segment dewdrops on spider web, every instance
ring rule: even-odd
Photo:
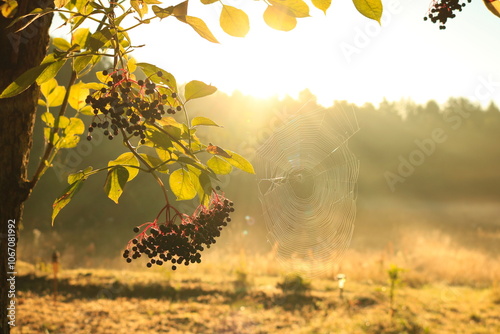
[[[323,273],[338,261],[345,251],[351,240],[355,210],[356,184],[359,167],[358,159],[348,149],[348,141],[359,129],[354,113],[340,108],[302,113],[273,133],[265,143],[258,149],[255,164],[257,175],[259,179],[259,196],[262,204],[264,219],[269,232],[270,242],[275,246],[277,259],[290,270],[312,276]]]

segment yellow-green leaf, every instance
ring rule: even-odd
[[[0,98],[8,98],[17,95],[21,93],[33,84],[36,80],[44,71],[48,66],[53,63],[45,63],[30,69],[25,72],[17,78],[8,86],[4,90],[0,95]]]
[[[80,140],[80,137],[76,135],[69,135],[71,136],[66,136],[59,138],[61,139],[57,141],[55,145],[58,148],[72,148],[76,147]]]
[[[212,120],[206,117],[196,117],[192,119],[191,124],[192,127],[203,125],[206,126],[213,126],[220,127],[220,125],[219,125]]]
[[[331,4],[331,0],[312,0],[312,4],[317,8],[321,10],[326,14],[327,9],[329,8]]]
[[[195,186],[191,178],[191,173],[186,169],[180,168],[171,173],[169,180],[169,184],[172,191],[178,200],[189,200],[195,197],[197,193]]]
[[[48,66],[44,68],[42,72],[36,79],[37,84],[40,85],[49,80],[55,77],[59,71],[66,62],[66,58],[62,60],[56,61],[57,62],[48,63]]]
[[[173,14],[174,8],[173,6],[165,7],[167,8],[162,8],[158,6],[152,6],[151,8],[153,9],[153,13],[161,19],[163,19]]]
[[[383,10],[383,6],[381,0],[353,0],[353,2],[356,8],[360,13],[366,17],[374,20],[380,23],[380,21],[382,14]]]
[[[52,143],[54,145],[59,142],[60,137],[59,136],[57,133],[53,134],[52,131],[53,131],[52,128],[49,127],[45,127],[44,130],[44,139],[48,142]]]
[[[49,80],[40,86],[40,90],[43,96],[47,98],[50,94],[58,85],[57,79],[53,78],[50,80]]]
[[[76,110],[78,111],[86,105],[85,100],[86,98],[89,94],[89,89],[88,89],[86,84],[82,82],[73,85],[70,92],[68,101],[71,107]]]
[[[85,126],[83,122],[80,118],[72,117],[69,124],[64,130],[64,132],[66,136],[75,135],[80,135],[84,133],[85,131]]]
[[[169,87],[173,92],[177,92],[177,85],[175,77],[170,73],[154,65],[147,63],[136,63],[136,66],[141,68],[145,75],[152,81],[156,83],[163,84]],[[158,72],[161,72],[162,76],[158,76]]]
[[[57,107],[61,105],[64,99],[64,97],[66,93],[66,88],[63,86],[57,86],[49,95],[47,98],[47,103],[48,107]]]
[[[217,174],[223,175],[231,173],[232,169],[232,167],[230,163],[217,156],[212,156],[207,162],[207,166],[210,168]]]
[[[45,123],[48,127],[53,127],[55,119],[51,112],[45,112],[45,113],[41,115],[41,118]]]
[[[210,95],[216,92],[217,88],[213,86],[209,85],[206,84],[200,81],[194,80],[185,85],[185,92],[184,97],[185,95],[186,102],[192,99],[200,98],[206,96]]]
[[[89,28],[79,28],[72,33],[72,44],[78,44],[82,49],[87,44],[87,40],[90,35],[90,31]]]
[[[142,18],[146,13],[147,15],[148,9],[147,4],[140,0],[131,0],[130,3],[131,5],[139,15]]]
[[[117,166],[109,170],[104,188],[105,191],[108,197],[116,203],[118,204],[119,198],[123,192],[125,185],[129,178],[129,173],[127,169],[121,166]]]
[[[55,121],[54,126],[60,129],[64,129],[70,124],[70,120],[68,117],[64,116],[59,116]]]
[[[141,153],[140,155],[149,165],[151,167],[160,172],[168,174],[169,173],[168,164],[169,163],[162,163],[164,162],[160,159],[146,154]]]
[[[66,51],[71,48],[71,44],[66,40],[62,38],[59,38],[55,37],[57,38],[53,38],[52,43],[55,47],[62,51]]]
[[[199,18],[190,16],[187,16],[183,17],[177,17],[177,19],[191,26],[200,36],[209,41],[215,43],[219,43],[207,26],[205,22]]]
[[[80,190],[83,183],[86,179],[87,178],[81,178],[71,184],[67,187],[62,195],[54,201],[53,205],[52,220],[52,226],[54,223],[54,221],[59,212],[68,204],[76,193]]]
[[[289,15],[299,18],[308,17],[309,15],[309,8],[307,4],[302,0],[269,0],[272,5],[280,7],[285,11],[287,11]]]
[[[177,17],[184,18],[187,16],[188,5],[188,1],[187,0],[181,3],[180,3],[173,7],[173,11],[172,14]]]
[[[138,160],[132,152],[127,152],[122,154],[116,159],[108,162],[108,167],[112,166],[125,165],[137,166],[139,168],[140,164]],[[133,167],[121,166],[127,169],[128,173],[128,180],[130,181],[135,178],[138,174],[139,170],[138,168]]]
[[[73,63],[73,68],[76,73],[79,74],[90,64],[93,58],[93,56],[89,55],[87,56],[80,56],[76,58],[75,59]]]
[[[70,0],[55,0],[54,3],[56,8],[61,8],[65,6]]]
[[[237,168],[242,169],[241,170],[251,174],[255,174],[254,168],[253,168],[252,164],[240,155],[231,151],[227,150],[226,151],[230,156],[231,154],[231,158],[225,157],[222,158],[225,160],[233,166]]]
[[[14,17],[15,13],[17,12],[18,4],[16,0],[5,0],[5,2],[1,5],[0,6],[0,12],[2,16],[6,18],[10,18]]]
[[[290,12],[283,7],[270,5],[266,9],[263,14],[264,20],[268,26],[274,29],[282,31],[288,31],[292,30],[296,27],[297,21],[296,17],[290,15]]]
[[[248,15],[242,10],[228,5],[223,5],[220,17],[220,25],[223,30],[228,34],[235,37],[244,37],[248,32],[250,28]]]
[[[67,180],[69,185],[77,181],[82,179],[86,179],[89,176],[93,169],[91,166],[90,166],[82,170],[81,170],[75,173],[69,175]]]
[[[207,205],[208,203],[211,191],[211,181],[208,175],[193,166],[188,165],[188,170],[191,174],[191,179],[196,190],[199,200],[200,204]]]

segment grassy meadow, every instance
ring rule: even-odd
[[[74,267],[71,263],[72,256],[63,254],[57,281],[57,296],[54,296],[54,280],[50,260],[18,263],[17,294],[17,325],[12,333],[73,333],[77,334],[134,333],[406,333],[500,333],[500,209],[496,203],[476,202],[429,204],[417,202],[403,204],[389,201],[367,202],[360,201],[356,226],[351,245],[340,263],[331,264],[322,277],[292,277],[276,262],[272,247],[256,250],[251,246],[257,241],[235,229],[229,231],[214,248],[204,254],[202,263],[172,271],[168,267],[147,268],[141,263],[126,264],[118,256],[89,259],[87,266]],[[393,300],[391,305],[391,283],[388,272],[391,267],[400,270],[392,290]],[[20,241],[20,256],[31,254],[33,245]],[[345,287],[341,294],[337,279],[339,272],[346,275]]]

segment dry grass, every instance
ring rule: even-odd
[[[353,246],[345,255],[341,263],[325,269],[325,275],[308,279],[312,289],[300,294],[285,294],[276,286],[285,279],[286,271],[276,263],[273,252],[259,253],[244,249],[236,243],[231,251],[217,247],[206,254],[200,265],[179,268],[175,273],[163,267],[147,271],[140,262],[109,269],[63,270],[59,276],[59,294],[57,302],[53,301],[50,268],[35,270],[33,265],[19,265],[18,292],[17,325],[12,333],[38,334],[191,333],[236,333],[240,334],[273,333],[300,334],[310,333],[381,334],[461,333],[487,334],[500,333],[500,259],[498,253],[500,238],[498,223],[474,229],[461,228],[451,233],[452,229],[422,228],[410,223],[378,235],[373,232],[381,226],[367,223],[362,214],[358,221],[370,228],[359,228],[356,236],[364,242],[353,241]],[[397,286],[394,301],[395,312],[390,311],[388,269],[393,264],[406,270],[401,274],[402,282]],[[336,277],[339,272],[348,276],[342,299],[339,296]],[[378,238],[376,247],[360,247],[359,244],[368,245],[371,237]],[[398,223],[409,215],[395,215]],[[492,212],[487,221],[498,219]],[[423,217],[410,215],[420,223]],[[457,220],[457,225],[466,226],[466,222]],[[109,267],[109,262],[103,262],[100,266]],[[113,263],[124,262],[114,258]]]

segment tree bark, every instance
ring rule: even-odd
[[[9,321],[14,317],[9,317],[9,306],[18,304],[16,298],[9,298],[9,293],[15,290],[15,280],[7,280],[16,275],[9,272],[15,272],[9,263],[15,256],[8,257],[15,253],[18,239],[18,230],[21,223],[23,204],[29,196],[31,190],[27,178],[27,169],[29,154],[31,148],[33,129],[39,92],[39,88],[35,85],[19,95],[6,99],[0,99],[0,222],[0,333],[10,333]],[[39,65],[46,53],[49,40],[48,30],[53,16],[49,14],[36,21],[25,29],[20,32],[15,33],[16,28],[5,29],[11,21],[0,16],[0,93],[21,74],[30,68]],[[28,13],[38,7],[42,8],[53,7],[53,1],[47,0],[18,0],[18,10],[16,15],[20,16]],[[10,314],[14,315],[15,310],[11,307]],[[9,223],[15,227],[9,230]]]

